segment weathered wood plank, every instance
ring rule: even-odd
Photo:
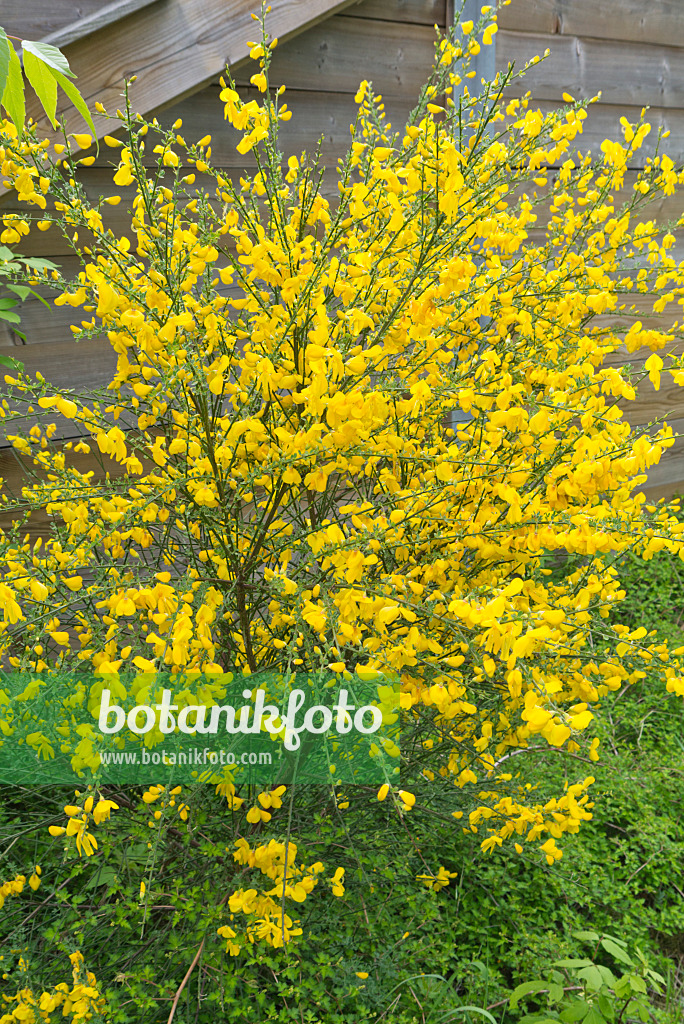
[[[552,34],[560,31],[560,16],[558,12],[560,0],[511,0],[510,4],[498,10],[498,21],[499,29],[526,32],[548,33]]]
[[[415,104],[432,65],[436,38],[433,27],[413,24],[409,33],[404,23],[338,16],[330,18],[277,48],[274,54],[269,74],[273,85],[285,83],[288,90],[314,90],[320,93],[356,93],[361,79],[372,81],[374,90],[387,99],[393,96]],[[251,68],[245,68],[236,75],[236,81],[246,87],[249,83]]]
[[[58,48],[62,48],[75,41],[83,38],[113,23],[158,0],[113,0],[89,14],[54,30],[44,37],[43,41]]]
[[[105,386],[110,382],[116,370],[117,356],[106,338],[77,341],[71,340],[65,343],[18,346],[13,354],[23,363],[25,371],[34,377],[39,370],[48,382],[63,390],[84,390]]]
[[[446,23],[446,0],[356,0],[355,4],[348,8],[344,13],[350,17],[375,19],[398,23],[422,24],[431,26],[436,24],[443,28]]]
[[[663,419],[671,423],[684,417],[684,391],[680,385],[674,384],[669,374],[663,374],[659,390],[655,391],[649,379],[645,377],[638,385],[636,398],[632,401],[620,401],[619,406],[623,411],[625,419],[632,425],[641,425]],[[631,363],[637,373],[645,373],[643,363]]]
[[[635,493],[641,491],[650,498],[670,497],[677,493],[684,494],[684,419],[671,419],[670,424],[676,437],[673,446],[664,452],[658,465],[650,467],[648,471],[648,479],[646,483],[635,489]]]
[[[563,34],[550,35],[502,30],[497,35],[496,61],[498,70],[505,70],[511,62],[519,70],[533,57],[550,50],[549,56],[527,72],[522,83],[515,83],[512,90],[531,90],[534,100],[551,99],[560,101],[562,92],[567,91],[577,99],[588,99],[601,92],[601,102],[629,106],[684,107],[684,48],[624,41],[602,40]]]
[[[21,496],[21,487],[34,480],[45,478],[45,472],[34,466],[30,460],[20,456],[10,448],[1,448],[0,453],[0,481],[2,481],[2,493],[17,499]],[[97,450],[89,454],[70,452],[67,457],[69,465],[73,466],[82,473],[92,471],[93,475],[92,480],[95,484],[109,474],[110,479],[118,479],[125,476],[125,468],[108,457],[101,455]],[[34,542],[40,536],[44,541],[53,534],[53,519],[43,508],[32,512],[25,531]],[[0,530],[7,530],[12,526],[13,514],[0,510]],[[58,450],[64,445],[57,445]]]
[[[80,91],[92,109],[97,99],[113,111],[121,105],[121,94],[126,78],[137,76],[129,92],[132,109],[145,113],[168,106],[180,97],[190,95],[220,75],[227,64],[234,66],[248,59],[247,41],[254,38],[255,27],[251,17],[254,0],[166,0],[151,5],[66,47],[66,53],[77,76]],[[283,42],[349,5],[353,0],[272,0],[268,29]],[[82,130],[82,120],[73,107],[60,97],[57,113],[65,113],[68,131]],[[110,126],[105,117],[95,116],[98,137],[108,133]],[[29,111],[48,129],[37,105]]]
[[[601,0],[597,4],[585,0],[512,0],[510,5],[499,11],[499,24],[501,28],[524,31],[557,33],[602,39],[625,40],[676,47],[684,46],[684,22],[680,0]]]
[[[39,40],[75,21],[89,17],[107,4],[107,0],[40,0],[21,0],[21,2],[4,2],[0,14],[0,22],[8,34],[32,40]]]

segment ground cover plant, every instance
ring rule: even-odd
[[[675,731],[633,728],[645,699],[677,718],[684,689],[679,632],[651,636],[630,608],[621,620],[625,558],[680,557],[682,524],[676,508],[648,502],[639,487],[674,437],[666,424],[631,429],[620,408],[634,399],[639,374],[604,363],[619,346],[651,349],[643,375],[684,382],[681,360],[667,353],[681,331],[645,329],[630,306],[630,295],[651,295],[655,313],[684,293],[684,275],[669,253],[675,238],[639,212],[683,178],[657,147],[624,206],[615,202],[628,162],[651,130],[645,121],[625,128],[624,142],[605,141],[597,162],[576,152],[587,105],[573,102],[547,115],[502,94],[517,72],[500,75],[480,100],[455,95],[478,44],[472,23],[437,43],[435,70],[405,131],[393,132],[369,83],[361,83],[349,154],[337,170],[339,198],[326,200],[316,157],[281,156],[277,128],[291,113],[268,77],[272,41],[263,22],[252,50],[259,101],[242,99],[227,76],[221,96],[238,152],[253,155],[257,170],[236,180],[211,165],[211,139],[195,142],[128,109],[112,115],[113,183],[132,192],[130,234],[115,238],[105,217],[118,192],[90,205],[76,174],[91,137],[70,136],[55,147],[5,121],[0,138],[0,168],[27,212],[4,217],[3,245],[16,245],[33,226],[63,230],[83,262],[73,282],[53,270],[30,277],[85,314],[77,338],[105,335],[119,357],[115,376],[99,393],[63,392],[16,369],[6,377],[3,424],[27,473],[22,492],[1,495],[16,524],[0,537],[0,648],[8,666],[31,679],[20,695],[3,689],[3,736],[34,748],[49,766],[50,744],[21,711],[53,673],[69,668],[81,680],[74,698],[94,710],[104,689],[138,703],[160,697],[149,676],[163,668],[192,703],[220,697],[227,671],[256,685],[262,673],[400,679],[402,716],[401,778],[376,787],[236,786],[236,779],[179,786],[7,789],[2,800],[4,1020],[208,1021],[213,1020],[431,1020],[501,1011],[514,1018],[543,987],[542,1019],[606,1021],[654,1011],[641,998],[664,962],[654,932],[677,941],[682,908],[652,896],[666,857],[682,850],[678,823],[657,808],[680,799],[675,779],[650,761],[673,747]],[[68,735],[79,768],[98,764],[95,726]],[[43,545],[30,539],[31,515],[45,507],[54,519],[54,538]],[[610,910],[597,899],[611,881],[623,935],[610,930]],[[83,439],[56,445],[54,416],[69,420]],[[621,757],[646,772],[647,790],[631,792]],[[612,841],[637,818],[644,827],[628,851]],[[537,923],[549,890],[559,895],[544,932]],[[550,214],[544,239],[529,234],[542,210]],[[491,45],[496,24],[485,8],[482,45]],[[562,966],[584,941],[587,963]],[[584,920],[583,900],[593,893],[593,920]],[[621,823],[599,817],[620,805]],[[634,950],[648,938],[646,965]],[[510,1000],[520,979],[533,985]]]

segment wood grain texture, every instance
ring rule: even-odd
[[[113,23],[158,0],[113,0],[89,14],[52,31],[44,37],[43,41],[60,49],[99,30]]]
[[[107,5],[108,0],[5,0],[0,7],[0,22],[8,34],[32,40],[38,40],[70,24],[91,16]]]
[[[522,83],[515,83],[512,90],[531,90],[534,100],[551,99],[560,101],[562,92],[567,91],[577,99],[588,99],[600,93],[602,103],[641,107],[645,105],[678,108],[684,106],[684,48],[644,43],[640,40],[631,41],[599,40],[576,35],[550,35],[517,31],[500,30],[496,38],[496,54],[497,70],[505,70],[511,62],[519,70],[533,57],[550,50],[549,56],[527,72]]]
[[[509,5],[498,10],[498,21],[499,29],[526,32],[532,32],[553,34],[560,31],[560,16],[558,12],[560,0],[512,0]]]
[[[254,38],[256,27],[250,16],[254,6],[253,0],[165,0],[153,4],[66,47],[65,52],[78,79],[79,89],[92,110],[96,99],[113,111],[122,104],[121,96],[125,80],[135,75],[137,79],[129,90],[132,109],[144,113],[165,108],[179,98],[197,91],[221,74],[226,65],[235,66],[248,59],[247,41]],[[272,0],[268,31],[283,42],[349,5],[353,0]],[[57,113],[65,115],[68,131],[82,130],[82,121],[76,110],[61,97]],[[96,116],[96,130],[99,137],[107,133],[110,127],[104,117]],[[47,130],[47,124],[37,105],[31,112]]]
[[[332,17],[276,48],[270,70],[270,77],[273,84],[285,83],[288,90],[311,90],[320,93],[356,93],[361,79],[372,80],[374,90],[386,98],[395,97],[415,103],[432,65],[436,38],[433,27],[413,24],[408,32],[404,23],[348,17],[344,14]],[[244,86],[249,84],[250,69],[245,68],[236,75],[236,81]]]
[[[684,47],[684,21],[680,0],[585,0],[512,0],[510,5],[501,9],[499,13],[500,28],[523,31],[565,34],[602,39],[622,40],[676,47]]]
[[[10,498],[19,499],[21,495],[21,487],[32,481],[45,478],[45,472],[34,467],[31,461],[19,455],[11,448],[2,448],[0,452],[0,477],[2,493]],[[81,472],[93,472],[92,481],[95,485],[109,474],[110,479],[120,479],[126,475],[125,468],[108,457],[100,455],[99,451],[91,454],[70,452],[67,456],[68,464],[75,467]],[[33,542],[40,537],[46,541],[53,533],[53,518],[42,508],[32,512],[22,532],[22,537],[27,533]],[[0,509],[0,530],[10,530],[16,515]],[[58,451],[64,444],[55,445]]]
[[[72,339],[65,342],[55,342],[15,347],[11,354],[23,363],[25,372],[34,378],[39,371],[46,380],[63,394],[71,392],[81,393],[106,386],[111,381],[116,369],[117,357],[106,339],[93,339],[77,342]],[[24,435],[38,420],[37,415],[27,414],[19,418],[15,417],[0,422],[0,449],[9,447],[8,435],[15,434]],[[40,422],[53,422],[57,425],[56,438],[75,438],[83,435],[82,427],[56,413],[41,414]],[[15,412],[24,411],[24,407],[15,406]],[[12,371],[3,369],[2,378],[7,373]]]
[[[437,25],[444,27],[446,23],[446,0],[355,0],[357,1],[344,12],[350,17],[375,19],[398,23],[410,24]]]

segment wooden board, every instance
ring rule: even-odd
[[[330,18],[275,49],[269,74],[273,85],[285,84],[289,90],[313,90],[319,93],[356,93],[361,79],[372,81],[374,90],[386,99],[395,98],[415,104],[432,66],[436,37],[432,26],[412,25],[409,32],[405,23],[348,17],[343,14]],[[248,85],[252,68],[244,68],[235,76],[238,83]]]
[[[137,76],[130,88],[130,99],[133,109],[146,113],[169,106],[179,98],[192,94],[221,74],[227,64],[235,66],[249,58],[248,40],[254,40],[255,26],[251,18],[254,0],[165,0],[150,5],[68,46],[65,52],[78,79],[78,87],[91,109],[98,100],[108,109],[116,110],[122,103],[121,97],[125,80]],[[284,41],[349,5],[351,0],[272,0],[268,27],[271,34]],[[83,122],[75,109],[60,95],[57,114],[65,113],[68,131],[83,131]],[[109,132],[110,126],[105,118],[95,115],[98,138]],[[35,103],[29,110],[48,131],[47,121]]]
[[[65,342],[55,342],[14,347],[11,354],[23,364],[24,371],[34,378],[38,370],[59,393],[82,392],[103,387],[111,381],[116,369],[117,358],[107,339],[93,339],[77,342],[72,339]],[[38,420],[37,416],[28,413],[20,418],[0,421],[0,448],[9,447],[8,435],[14,434],[25,435]],[[57,423],[56,438],[72,438],[82,436],[82,427],[56,413],[50,412],[47,421]],[[4,378],[6,374],[12,375],[12,371],[3,367],[0,375],[5,391]],[[24,412],[25,406],[15,406],[15,410]],[[47,422],[43,414],[40,422]]]
[[[55,30],[45,37],[43,41],[60,49],[101,29],[118,21],[151,3],[159,2],[157,0],[112,0],[88,15]]]
[[[108,0],[47,0],[8,0],[1,6],[0,23],[8,34],[32,40],[39,40],[71,23],[88,17],[107,5]]]
[[[684,47],[684,22],[680,0],[585,0],[512,0],[510,5],[499,10],[499,24],[501,28],[523,31],[566,34],[601,39],[626,40],[675,47]]]
[[[39,472],[32,462],[9,448],[0,449],[0,479],[2,483],[2,492],[17,499],[21,497],[21,488],[33,479],[46,477],[44,471]],[[70,452],[67,456],[68,464],[77,468],[81,472],[93,471],[92,483],[105,479],[107,472],[112,480],[125,476],[125,467],[98,452],[89,454]],[[44,509],[39,509],[31,513],[26,532],[33,542],[40,537],[44,540],[52,535],[53,520]],[[12,526],[13,515],[0,510],[0,530],[7,530]]]
[[[403,23],[446,26],[446,0],[358,0],[355,4],[345,10],[345,14],[351,17],[377,19],[397,23]]]
[[[512,88],[518,93],[530,89],[535,100],[550,99],[561,101],[561,95],[565,90],[577,99],[588,99],[601,92],[601,103],[640,107],[647,105],[665,108],[684,106],[684,48],[644,43],[640,40],[630,41],[600,40],[572,35],[549,35],[517,31],[500,30],[496,38],[496,70],[505,70],[511,62],[520,70],[528,60],[550,49],[550,55],[526,73],[523,81]]]

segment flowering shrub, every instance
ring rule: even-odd
[[[120,202],[116,193],[91,205],[75,174],[86,158],[3,125],[0,167],[27,213],[4,216],[4,243],[56,222],[82,258],[82,270],[73,282],[48,273],[60,303],[84,310],[77,341],[105,334],[119,359],[112,381],[97,393],[59,392],[45,380],[10,374],[2,414],[15,451],[30,472],[20,494],[3,493],[16,524],[0,538],[5,580],[0,585],[0,649],[12,666],[40,678],[65,668],[109,679],[164,669],[183,680],[268,670],[399,676],[402,688],[404,789],[380,788],[402,817],[430,795],[489,851],[507,841],[538,844],[548,865],[562,857],[557,841],[590,817],[589,774],[553,794],[529,786],[512,755],[542,747],[596,762],[598,741],[587,732],[603,696],[658,671],[667,690],[684,695],[680,653],[619,622],[620,580],[612,561],[625,550],[682,552],[682,525],[669,507],[648,503],[639,487],[675,437],[667,425],[630,428],[620,406],[635,399],[635,376],[605,360],[622,346],[651,349],[645,371],[657,389],[662,372],[684,384],[684,364],[667,351],[678,332],[644,328],[628,300],[633,293],[659,311],[684,292],[684,276],[669,253],[674,236],[637,217],[641,205],[684,180],[665,155],[648,159],[625,206],[615,204],[628,164],[651,128],[625,124],[625,143],[605,142],[597,163],[571,150],[582,130],[586,105],[573,102],[546,115],[501,93],[516,77],[512,69],[487,87],[483,99],[452,98],[477,44],[440,39],[433,73],[405,129],[394,134],[369,83],[361,83],[350,152],[337,169],[337,195],[330,201],[316,160],[279,153],[278,125],[291,114],[269,82],[270,41],[252,47],[259,100],[244,101],[228,78],[220,95],[239,154],[253,153],[257,170],[236,182],[211,163],[211,138],[193,142],[127,109],[113,116],[114,185],[134,188],[129,236],[117,237],[107,226],[106,205]],[[272,891],[238,888],[226,897],[230,912],[254,918],[245,933],[277,944],[296,932],[278,901],[310,894],[320,867],[297,867],[289,833],[253,849],[241,834],[235,856],[276,882]],[[65,809],[71,822],[52,829],[94,854],[88,820],[119,802],[99,793]],[[240,827],[261,830],[281,800],[261,793]],[[44,545],[28,540],[32,511],[45,507],[54,520],[54,536]],[[70,421],[83,439],[56,446],[54,413]],[[429,890],[448,884],[448,869],[438,863],[420,877]],[[42,409],[40,424],[22,434],[14,424]],[[543,239],[530,237],[542,209],[550,214]],[[82,455],[98,460],[105,474],[82,468]],[[233,953],[234,924],[218,928]],[[225,791],[233,815],[244,798]],[[341,874],[334,873],[331,892],[342,896]]]

